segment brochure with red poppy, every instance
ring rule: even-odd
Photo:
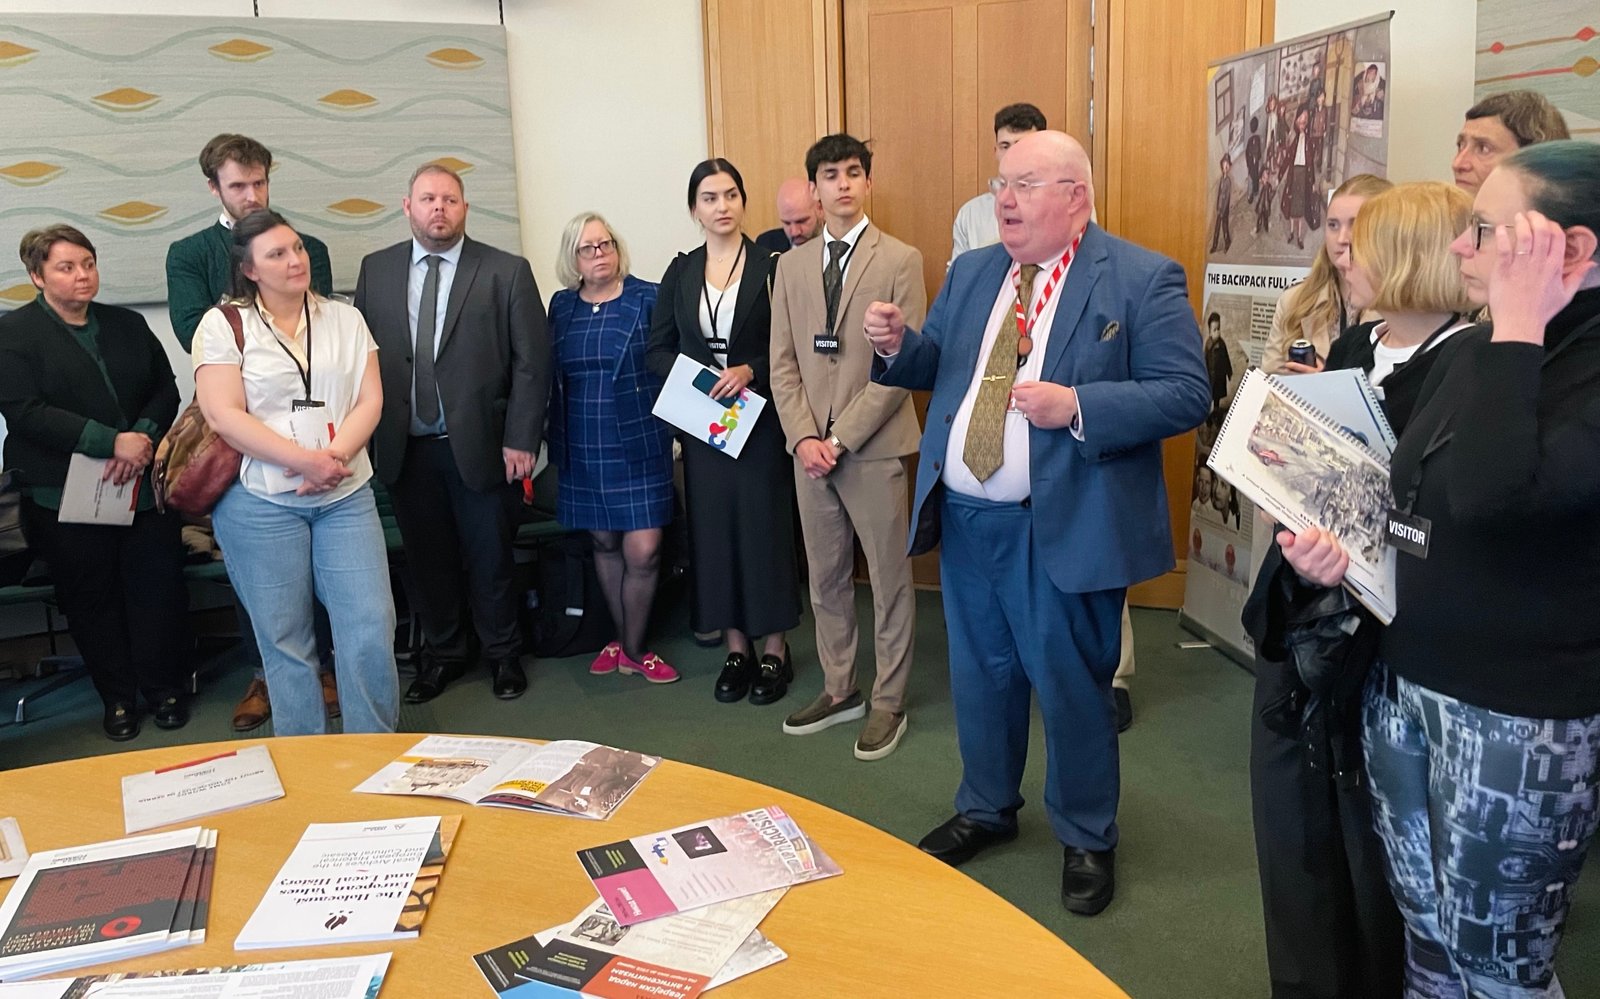
[[[211,830],[194,828],[35,853],[0,908],[0,981],[17,981],[71,968],[189,945],[195,930],[207,846],[214,843]]]

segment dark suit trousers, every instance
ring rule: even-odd
[[[1263,722],[1263,710],[1289,696],[1294,667],[1258,658],[1251,728],[1251,788],[1257,858],[1262,895],[1272,999],[1399,999],[1403,989],[1403,923],[1385,880],[1383,847],[1374,829],[1368,786],[1342,787],[1326,775],[1309,769],[1298,737],[1274,731]]]
[[[520,650],[512,548],[520,507],[520,490],[513,484],[502,484],[482,493],[464,484],[447,438],[411,437],[408,442],[404,464],[391,490],[395,513],[404,543],[408,567],[417,593],[426,647],[437,662],[464,664],[471,653],[471,634],[467,629],[467,608],[485,660],[517,656]]]
[[[187,590],[183,575],[184,552],[178,516],[150,511],[137,514],[133,524],[126,527],[58,523],[55,512],[27,503],[29,543],[48,564],[60,608],[68,619],[69,630],[103,701],[135,703],[141,691],[151,705],[181,692],[188,655]]]
[[[954,802],[958,812],[988,827],[1015,827],[1029,739],[1030,699],[1037,694],[1044,727],[1046,752],[1045,807],[1055,837],[1065,845],[1099,852],[1117,845],[1116,815],[1120,788],[1118,744],[1111,682],[1119,661],[1124,588],[1068,594],[1056,587],[1039,559],[1031,509],[1019,503],[1000,504],[943,491],[941,563],[952,688],[963,777]]]

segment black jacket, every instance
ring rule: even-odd
[[[658,377],[667,378],[680,352],[712,368],[719,367],[701,332],[699,320],[700,301],[705,288],[706,250],[703,244],[692,251],[678,254],[662,277],[652,318],[646,364]],[[755,374],[749,388],[770,400],[770,287],[779,254],[759,248],[747,236],[744,240],[745,265],[736,297],[728,354],[728,367],[748,364]]]
[[[176,417],[180,397],[167,355],[142,316],[132,310],[96,303],[89,305],[98,326],[97,343],[116,393],[113,397],[93,357],[36,301],[0,317],[0,413],[6,420],[4,466],[19,473],[26,487],[62,487],[70,460],[87,423],[94,421],[124,432],[143,419],[154,428],[153,439],[160,440]]]

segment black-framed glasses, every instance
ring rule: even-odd
[[[1491,223],[1475,220],[1470,224],[1473,231],[1473,243],[1475,251],[1481,251],[1484,238],[1487,234],[1491,234],[1496,230],[1501,228],[1512,229],[1512,225]]]
[[[578,256],[584,259],[591,259],[615,251],[618,243],[613,239],[605,239],[592,243],[578,245],[576,249]]]
[[[989,180],[988,185],[990,192],[997,197],[1001,196],[1008,188],[1015,192],[1019,200],[1028,198],[1041,188],[1052,185],[1084,183],[1077,179],[1041,180],[1034,181],[1024,180],[1008,180],[1003,177],[994,177]]]

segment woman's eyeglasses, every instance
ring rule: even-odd
[[[1483,242],[1487,235],[1492,241],[1492,233],[1496,230],[1502,228],[1510,229],[1514,227],[1507,224],[1495,224],[1475,220],[1470,224],[1473,231],[1473,243],[1475,251],[1481,251]]]
[[[577,245],[577,255],[584,259],[591,259],[615,251],[617,246],[616,241],[612,239],[606,239],[594,243]]]

